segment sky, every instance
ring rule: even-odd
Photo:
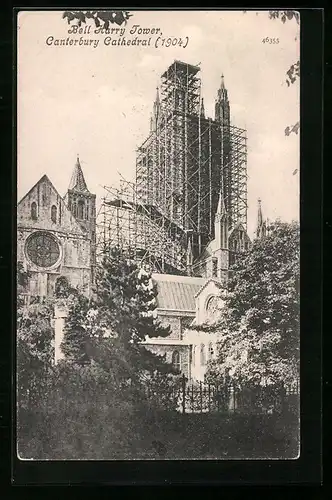
[[[17,119],[18,143],[18,201],[46,173],[62,196],[66,192],[78,153],[89,190],[96,194],[98,205],[104,193],[103,186],[117,186],[121,175],[129,181],[134,181],[136,150],[148,135],[150,116],[160,76],[175,59],[201,66],[202,93],[207,116],[214,117],[214,103],[223,73],[230,101],[232,125],[247,129],[248,159],[248,231],[251,236],[256,226],[258,197],[262,200],[263,215],[272,220],[278,218],[289,221],[299,218],[299,136],[293,133],[285,137],[285,128],[299,121],[299,82],[287,87],[286,72],[299,58],[299,26],[294,19],[283,24],[280,20],[270,20],[267,11],[135,11],[128,22],[124,36],[128,40],[136,37],[128,32],[135,25],[145,28],[159,28],[163,38],[176,37],[188,42],[186,46],[154,47],[157,36],[152,36],[152,46],[113,46],[104,44],[106,34],[94,34],[95,25],[91,24],[91,34],[68,34],[70,27],[60,11],[20,12],[18,22],[18,115]],[[54,39],[79,38],[99,40],[97,47],[73,45],[64,46],[46,45],[48,36]],[[277,43],[263,43],[265,38],[276,39]]]

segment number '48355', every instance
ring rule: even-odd
[[[275,44],[279,44],[279,38],[271,38],[267,37],[263,39],[262,42],[263,43]]]

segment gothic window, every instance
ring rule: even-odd
[[[32,220],[37,220],[37,204],[34,202],[32,202],[31,207],[31,216]]]
[[[234,242],[234,250],[237,251],[237,248],[238,244],[237,246],[238,243],[236,239]]]
[[[71,210],[74,217],[76,217],[76,204],[74,201],[72,204],[72,210]]]
[[[90,219],[89,218],[89,202],[87,202],[87,204],[85,216],[86,220]]]
[[[201,344],[200,349],[200,363],[203,367],[206,363],[206,359],[205,346],[204,344]]]
[[[60,256],[60,248],[58,243],[56,239],[52,234],[44,232],[36,232],[29,236],[27,241],[26,248],[27,255],[32,262],[37,266],[46,268],[51,267],[57,262]]]
[[[218,260],[217,258],[213,258],[212,261],[212,267],[213,267],[212,271],[212,275],[213,277],[217,277],[218,265]]]
[[[178,351],[174,351],[172,355],[172,364],[176,371],[180,372],[180,355]]]
[[[53,223],[56,223],[57,219],[57,208],[54,204],[51,208],[51,219]]]
[[[83,200],[79,200],[78,202],[77,209],[77,218],[81,220],[84,219],[84,202]]]

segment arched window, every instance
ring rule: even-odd
[[[209,351],[209,359],[212,359],[214,355],[214,351],[213,344],[212,342],[209,342],[208,353]]]
[[[71,207],[71,211],[74,217],[76,217],[76,204],[77,203],[73,202]]]
[[[54,204],[51,208],[51,219],[53,223],[56,223],[57,221],[57,208]]]
[[[79,200],[78,202],[77,209],[77,218],[82,220],[83,218],[84,220],[84,205],[85,205],[83,200]]]
[[[237,251],[237,248],[238,244],[237,246],[238,243],[236,239],[234,242],[234,250]]]
[[[205,346],[204,344],[201,344],[200,349],[200,363],[203,367],[206,363],[206,359]]]
[[[89,201],[87,201],[87,203],[85,217],[86,220],[89,220],[89,207],[90,209],[89,205]]]
[[[180,362],[180,355],[178,351],[174,351],[172,355],[172,364],[176,371],[180,372],[180,367],[181,369]]]
[[[33,220],[37,220],[37,204],[34,202],[32,202],[31,207],[31,217]]]

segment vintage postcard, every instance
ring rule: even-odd
[[[18,13],[17,44],[17,456],[22,460],[98,460],[297,459],[300,452],[299,367],[299,244],[300,14],[295,11],[22,11]]]

